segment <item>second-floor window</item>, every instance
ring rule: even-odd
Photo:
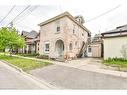
[[[57,33],[60,32],[60,20],[56,21],[56,31]]]
[[[73,34],[75,34],[75,25],[73,25]]]
[[[82,33],[82,36],[84,36],[84,33]]]
[[[60,26],[57,26],[57,32],[60,32]]]

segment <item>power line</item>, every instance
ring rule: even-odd
[[[12,22],[25,11],[32,5],[28,5],[25,9],[18,14],[7,26]]]
[[[15,4],[11,9],[6,15],[0,22],[1,24],[3,20],[7,18],[7,17],[12,11],[16,6]]]
[[[25,20],[26,17],[30,15],[33,11],[39,7],[40,6],[35,6],[31,8],[30,8],[29,12],[28,12],[23,16],[20,17],[18,21],[19,22],[15,21],[18,22],[14,24],[17,24],[21,22],[21,21]],[[21,18],[23,19],[20,19]]]
[[[115,10],[120,7],[122,6],[120,5],[119,5],[115,7],[99,15],[91,19],[86,21],[85,23],[86,23],[99,18],[100,17],[105,15]]]

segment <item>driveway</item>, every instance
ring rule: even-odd
[[[127,89],[127,78],[125,78],[109,75],[101,73],[94,72],[88,71],[83,70],[71,67],[64,66],[60,65],[52,65],[50,66],[49,66],[42,68],[30,71],[31,74],[40,79],[43,79],[49,83],[55,86],[65,89]]]
[[[0,61],[0,89],[47,89],[49,88],[35,80],[30,77],[25,75],[11,67],[4,63]]]

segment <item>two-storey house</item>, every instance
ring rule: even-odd
[[[83,25],[84,21],[82,16],[73,17],[70,13],[66,12],[63,13],[50,19],[39,24],[40,28],[40,39],[39,54],[42,55],[47,55],[51,58],[62,58],[66,59],[80,57],[85,55],[87,44],[87,40],[90,35],[90,31],[84,26]]]

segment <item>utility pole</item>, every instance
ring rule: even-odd
[[[12,30],[13,27],[13,22],[14,21],[10,22],[10,26]]]

